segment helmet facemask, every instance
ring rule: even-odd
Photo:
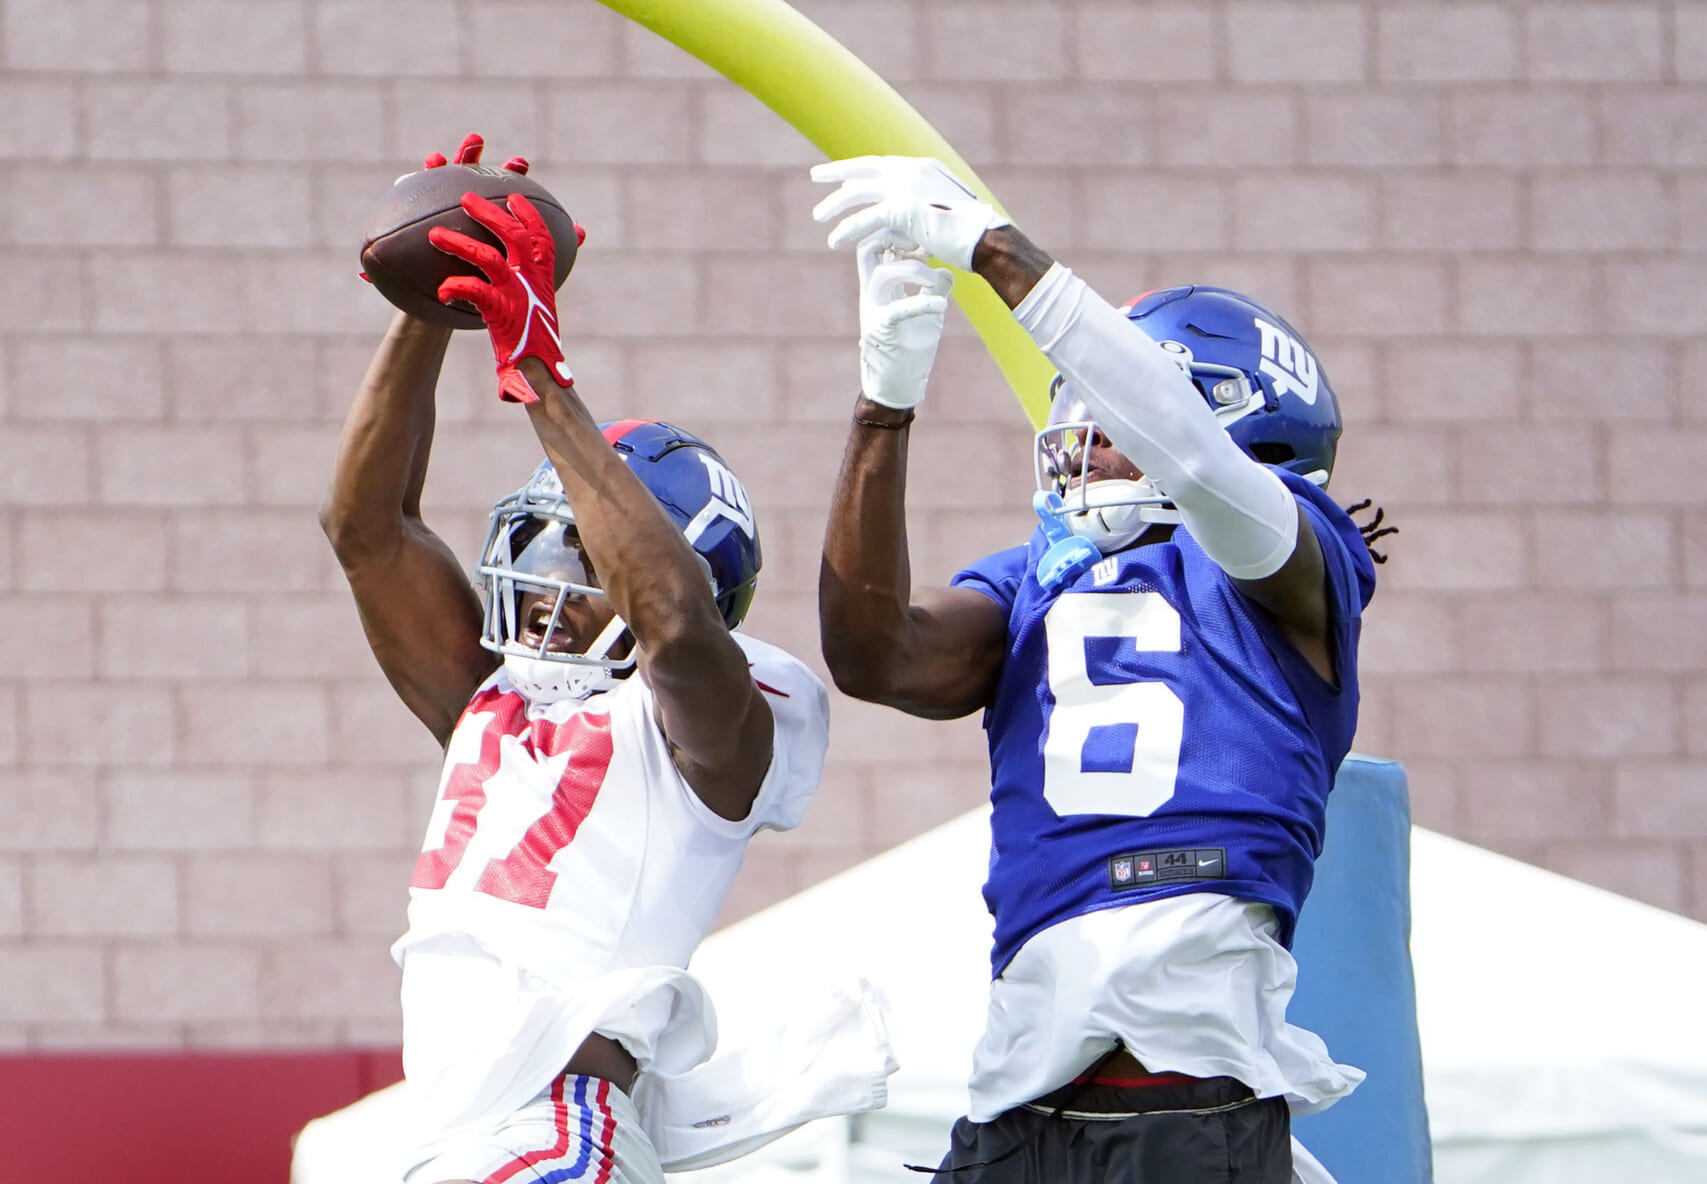
[[[1091,443],[1100,431],[1081,398],[1065,387],[1058,375],[1047,423],[1037,434],[1034,458],[1037,489],[1058,494],[1062,505],[1055,512],[1072,533],[1091,542],[1104,555],[1132,545],[1151,524],[1180,521],[1167,498],[1149,477],[1129,479],[1104,478],[1093,481],[1090,466]]]
[[[1091,480],[1089,443],[1100,430],[1082,399],[1057,375],[1053,384],[1050,412],[1046,426],[1036,434],[1035,469],[1038,490],[1057,493],[1063,503],[1058,513],[1073,533],[1093,543],[1105,555],[1132,545],[1152,524],[1177,525],[1181,517],[1169,498],[1151,478]],[[1244,372],[1232,367],[1196,361],[1187,347],[1175,341],[1159,342],[1206,400],[1223,430],[1265,407],[1265,394]]]
[[[529,493],[535,483],[499,502],[494,508],[481,562],[476,569],[484,599],[483,647],[502,656],[506,670],[517,689],[530,700],[544,702],[583,697],[616,687],[632,670],[635,661],[631,637],[623,620],[615,614],[592,642],[579,649],[570,649],[564,610],[574,602],[604,596],[580,540],[568,502],[560,497],[542,499]]]

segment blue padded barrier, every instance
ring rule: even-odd
[[[1343,762],[1329,801],[1324,848],[1294,942],[1300,980],[1287,1018],[1321,1035],[1336,1060],[1362,1068],[1369,1076],[1350,1097],[1323,1112],[1294,1122],[1294,1135],[1344,1184],[1431,1184],[1432,1172],[1410,950],[1410,817],[1406,777],[1399,763],[1353,755]]]

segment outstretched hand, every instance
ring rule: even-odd
[[[902,248],[919,248],[959,269],[970,270],[973,252],[985,231],[1010,222],[982,200],[941,162],[931,158],[892,156],[865,156],[815,165],[811,171],[812,180],[840,186],[814,208],[813,217],[820,222],[842,217],[828,238],[832,248],[856,244],[878,230],[887,230]]]
[[[860,282],[860,353],[862,394],[871,401],[900,411],[915,407],[924,397],[944,327],[947,296],[954,283],[953,272],[931,267],[916,256],[896,256],[895,241],[883,230],[860,242],[857,253]]]
[[[445,280],[437,290],[440,301],[464,300],[477,310],[487,326],[496,359],[501,399],[530,404],[538,399],[518,367],[524,357],[538,357],[561,387],[573,386],[573,376],[563,357],[555,299],[554,274],[556,247],[549,228],[532,204],[517,193],[506,198],[507,209],[473,192],[462,197],[462,208],[503,243],[502,252],[467,235],[442,227],[434,227],[427,236],[435,248],[474,264],[486,277],[457,276]]]

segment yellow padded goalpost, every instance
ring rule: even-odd
[[[1000,203],[943,137],[884,80],[826,32],[782,0],[601,0],[606,6],[657,33],[736,83],[787,121],[831,159],[870,154],[934,156],[948,164],[984,198],[1001,210]],[[989,350],[1034,427],[1040,427],[1047,413],[1048,388],[1053,368],[983,280],[962,274],[952,295]]]

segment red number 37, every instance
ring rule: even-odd
[[[570,843],[593,804],[608,772],[612,750],[610,715],[576,714],[561,725],[541,720],[524,725],[525,702],[517,695],[488,688],[473,698],[458,726],[460,730],[486,714],[477,757],[448,769],[441,800],[454,803],[441,846],[421,853],[410,886],[425,889],[442,889],[463,858],[487,800],[487,783],[500,769],[503,738],[514,735],[540,757],[556,757],[568,752],[568,763],[555,788],[549,809],[531,824],[516,846],[505,857],[488,859],[473,889],[510,902],[544,909],[558,875],[547,866],[555,854]]]

